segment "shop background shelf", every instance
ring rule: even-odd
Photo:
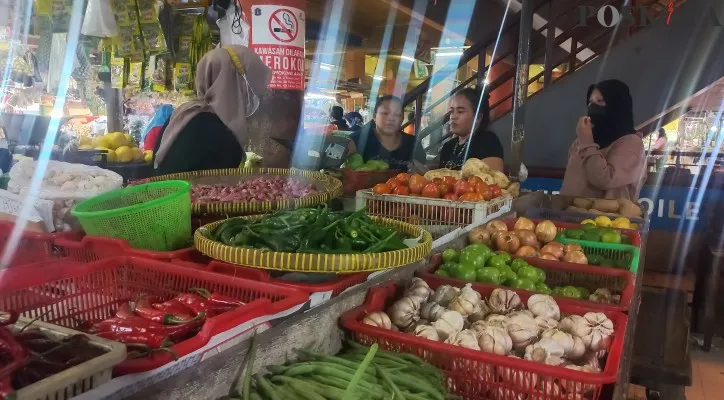
[[[361,323],[361,319],[368,313],[385,309],[396,299],[397,284],[388,284],[371,290],[364,304],[342,315],[342,325],[352,332],[354,339],[364,344],[378,343],[382,349],[414,354],[444,371],[449,391],[466,399],[493,398],[526,398],[526,395],[536,399],[584,398],[598,400],[603,386],[616,381],[623,348],[627,322],[626,314],[614,312],[604,312],[613,322],[615,331],[611,346],[601,373],[587,373],[469,349],[430,340]],[[560,307],[563,314],[584,314],[590,310],[584,307],[562,303]],[[565,393],[540,390],[541,385],[566,389]],[[522,300],[527,301],[527,293],[519,292]],[[480,293],[487,298],[492,289]],[[584,393],[584,389],[590,389],[590,393]],[[431,281],[431,287],[436,288],[435,284]]]
[[[70,328],[78,327],[79,321],[96,322],[112,316],[120,304],[133,300],[143,293],[169,299],[194,287],[201,287],[244,301],[245,305],[207,320],[200,331],[193,337],[173,345],[172,348],[180,358],[202,347],[214,336],[255,318],[275,314],[304,303],[308,297],[308,293],[291,287],[184,268],[168,263],[137,257],[126,256],[106,259],[86,264],[65,260],[61,260],[44,268],[42,274],[27,274],[22,267],[0,272],[0,309],[20,312],[23,317],[39,317],[44,321]],[[124,361],[113,370],[118,375],[147,371],[173,361],[169,353],[155,353],[151,357]]]

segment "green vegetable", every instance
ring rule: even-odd
[[[487,261],[485,265],[489,267],[493,267],[497,268],[502,267],[507,265],[506,258],[503,254],[498,254],[490,257]]]
[[[513,271],[517,273],[520,268],[529,264],[524,260],[520,258],[518,258],[511,261],[510,266]]]
[[[375,342],[370,348],[365,358],[359,366],[348,386],[345,392],[342,400],[348,400],[353,398],[355,396],[353,394],[358,383],[362,376],[374,357],[374,356],[378,349],[378,346]]]
[[[566,237],[572,239],[581,239],[584,233],[584,229],[570,228],[564,231],[565,238]]]
[[[478,269],[476,275],[476,280],[479,282],[488,283],[498,285],[502,283],[502,279],[500,271],[496,268],[492,267],[483,267]]]
[[[512,287],[515,288],[527,290],[532,291],[536,291],[536,284],[534,281],[527,279],[517,278],[513,283]]]
[[[458,262],[459,255],[456,249],[447,249],[442,252],[442,259],[444,263],[447,263]]]

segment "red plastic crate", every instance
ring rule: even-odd
[[[17,311],[30,318],[41,316],[43,321],[75,329],[84,322],[96,322],[112,316],[120,304],[135,299],[142,294],[149,294],[168,299],[193,287],[201,287],[244,301],[246,305],[207,320],[198,334],[171,347],[181,357],[201,348],[214,336],[255,318],[278,313],[304,303],[309,296],[306,292],[290,287],[240,278],[231,278],[227,276],[179,267],[170,263],[138,257],[125,256],[106,259],[86,264],[76,262],[58,261],[44,269],[42,274],[26,274],[25,268],[0,271],[0,309]],[[147,358],[127,360],[115,367],[114,374],[119,375],[148,371],[173,361],[170,354],[158,352]]]
[[[614,228],[623,234],[629,237],[631,241],[631,245],[636,247],[641,248],[641,236],[639,232],[635,230]],[[569,228],[579,228],[583,225],[578,223],[561,222],[553,220],[553,222],[557,228],[558,232],[561,232]],[[506,218],[501,221],[505,222],[509,230],[513,230],[514,225],[518,218]],[[544,220],[537,219],[531,219],[536,225]],[[577,242],[589,242],[584,240],[574,240]]]
[[[56,238],[71,238],[80,234],[76,232],[62,233],[40,233],[25,230],[21,235],[20,239],[12,257],[7,265],[12,267],[15,266],[35,263],[49,260],[53,258],[53,243]],[[0,221],[0,247],[3,256],[15,225],[14,223],[5,221]]]
[[[592,293],[596,288],[603,288],[614,289],[621,292],[621,297],[618,304],[608,304],[586,300],[575,299],[551,294],[559,304],[570,304],[594,310],[616,312],[626,312],[630,309],[635,289],[635,275],[628,271],[622,269],[599,267],[535,258],[522,258],[531,265],[546,271],[546,283],[550,286],[561,286],[570,285],[584,287]],[[461,287],[470,282],[473,288],[479,292],[490,291],[495,288],[508,288],[506,286],[467,281],[460,279],[433,275],[442,263],[441,255],[437,254],[431,257],[429,264],[423,269],[418,271],[417,275],[429,282],[434,282],[438,285],[445,284]],[[524,293],[528,296],[538,293],[521,289],[514,289],[518,292]]]
[[[226,275],[268,282],[295,288],[311,293],[326,292],[331,292],[331,297],[335,297],[347,289],[351,287],[366,281],[371,272],[364,272],[349,274],[339,274],[337,278],[331,280],[323,283],[315,283],[299,282],[272,277],[268,271],[250,267],[246,267],[214,260],[210,261],[205,261],[203,256],[194,254],[193,261],[181,260],[173,260],[172,262],[178,265],[212,272]]]
[[[68,237],[57,238],[54,243],[61,257],[68,257],[80,262],[90,262],[112,257],[127,255],[147,258],[164,261],[170,261],[173,259],[189,259],[194,249],[189,248],[168,252],[161,252],[146,250],[132,248],[128,242],[122,239],[96,236],[83,236],[78,238],[66,238]]]
[[[371,188],[380,183],[384,183],[401,172],[397,170],[373,171],[356,171],[346,167],[343,171],[343,194],[347,196],[354,196],[358,190]]]
[[[602,386],[616,381],[623,348],[627,319],[625,314],[614,312],[604,312],[613,322],[615,331],[611,346],[602,372],[597,374],[571,370],[565,368],[468,349],[364,324],[360,321],[368,313],[387,309],[397,298],[397,284],[391,283],[370,290],[364,304],[342,315],[341,322],[344,328],[351,331],[355,340],[366,345],[376,343],[385,350],[415,354],[444,372],[448,390],[467,399],[512,399],[527,398],[539,400],[582,399],[599,400]],[[562,313],[582,315],[590,311],[585,307],[558,303]],[[543,385],[561,384],[559,387],[574,389],[565,394],[548,392],[538,389]],[[530,294],[516,291],[525,303]],[[480,293],[486,298],[491,294],[492,288]],[[592,390],[585,394],[578,391],[585,387]],[[428,282],[433,289],[438,286],[433,282]]]

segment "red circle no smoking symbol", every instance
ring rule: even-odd
[[[297,19],[291,11],[287,9],[279,9],[272,13],[269,20],[269,29],[272,36],[276,39],[282,42],[291,42],[295,40],[298,34],[298,28],[299,28]]]

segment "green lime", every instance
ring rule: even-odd
[[[494,255],[488,259],[485,265],[488,267],[493,267],[497,268],[502,267],[507,265],[506,260],[506,258],[501,254],[496,254],[498,255]]]
[[[467,281],[475,281],[476,277],[476,267],[466,264],[460,264],[460,266],[455,272],[454,277],[460,279]]]
[[[590,265],[601,265],[602,260],[603,260],[602,256],[601,256],[597,254],[592,254],[588,256],[587,257],[589,266]]]
[[[585,232],[581,238],[581,240],[583,240],[595,242],[600,242],[601,240],[601,236],[600,232],[592,230],[590,230]]]
[[[581,225],[581,229],[585,231],[594,231],[598,229],[597,225],[589,223],[588,223]]]
[[[519,279],[515,280],[512,286],[514,288],[527,290],[532,291],[536,291],[536,284],[532,281],[528,279],[523,279],[517,278]]]
[[[496,268],[500,271],[501,277],[501,283],[507,285],[509,285],[518,278],[517,274],[513,271],[511,267],[507,266],[502,266],[504,267],[500,267]]]
[[[434,273],[434,275],[444,277],[450,277],[450,275],[446,270],[442,269],[437,269]]]
[[[564,236],[571,239],[579,239],[583,236],[584,232],[582,229],[573,228],[569,228],[564,231]]]
[[[536,291],[541,293],[544,294],[551,294],[552,291],[545,283],[541,282],[540,282],[535,285],[536,287]]]
[[[579,299],[581,298],[581,293],[579,289],[573,286],[564,286],[561,291],[561,295],[567,297]]]
[[[442,252],[442,259],[444,263],[458,262],[459,260],[459,253],[457,250],[453,249],[447,249]]]
[[[520,258],[518,258],[511,261],[510,266],[514,272],[518,273],[517,272],[521,267],[526,266],[529,264],[524,260]]]
[[[620,244],[622,240],[621,235],[619,232],[615,231],[609,231],[605,232],[601,235],[600,240],[605,243]]]
[[[476,279],[478,282],[489,283],[497,285],[501,284],[502,280],[500,271],[496,268],[492,267],[483,267],[478,270],[476,275]]]
[[[509,253],[503,252],[496,252],[496,255],[500,255],[504,259],[504,263],[509,265],[512,261],[512,257]]]
[[[577,287],[578,291],[579,290],[581,298],[584,299],[588,299],[590,295],[590,291],[583,287]]]

